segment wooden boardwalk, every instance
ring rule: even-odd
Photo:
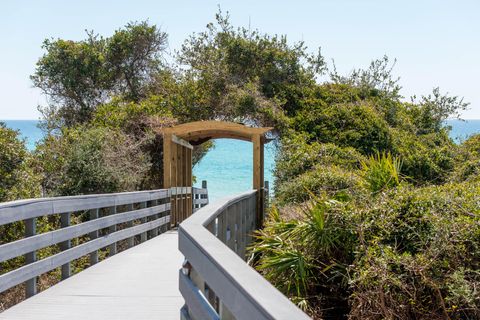
[[[176,231],[169,231],[105,260],[79,273],[7,310],[0,314],[0,319],[48,320],[67,319],[71,320],[122,319],[146,320],[151,319],[179,319],[184,300],[178,289],[178,271],[183,261],[183,256],[178,250],[178,237]]]

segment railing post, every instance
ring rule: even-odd
[[[127,239],[127,246],[128,248],[132,248],[134,245],[134,237],[131,237]],[[133,211],[134,207],[133,204],[128,204],[127,207],[127,211]],[[127,228],[129,228],[133,227],[133,220],[127,222]]]
[[[270,195],[269,181],[265,181],[264,184],[264,210],[268,210],[269,206],[269,193]]]
[[[140,242],[142,243],[146,241],[147,239],[147,232],[142,232],[140,236]],[[140,204],[140,208],[143,209],[147,207],[147,202],[141,202]],[[141,223],[145,223],[147,222],[147,218],[146,217],[141,219]]]
[[[208,203],[208,193],[206,194],[201,194],[200,197],[202,199],[207,199],[207,204],[201,204],[200,207],[206,206]],[[206,180],[202,180],[202,189],[208,190],[206,189],[208,189],[207,185],[207,181]]]
[[[25,222],[25,237],[30,237],[35,235],[36,233],[36,221],[35,217],[30,219],[26,219]],[[37,277],[32,278],[27,281],[26,282],[26,297],[28,298],[36,294],[37,292]],[[29,264],[35,262],[36,260],[36,251],[32,251],[34,252],[30,252],[25,255],[25,264]]]
[[[90,265],[94,265],[94,264],[98,263],[98,250],[96,250],[90,253]],[[94,220],[98,218],[99,216],[99,210],[98,208],[96,209],[91,209],[90,212],[90,220]],[[91,232],[89,235],[90,240],[94,240],[94,239],[98,238],[98,230]]]
[[[109,245],[109,256],[112,256],[116,254],[117,252],[117,244],[116,242]],[[114,206],[110,208],[110,215],[112,215],[116,214],[117,210],[117,208],[118,207]],[[115,225],[113,225],[109,227],[109,233],[111,233],[116,232],[117,228],[117,226]]]
[[[63,280],[68,278],[71,274],[71,263],[69,262],[61,266],[61,279]],[[71,213],[61,213],[61,218],[60,216],[61,224],[61,228],[64,228],[70,226],[71,220]],[[71,240],[67,240],[60,243],[60,249],[63,251],[67,250],[71,248]]]

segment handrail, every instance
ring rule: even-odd
[[[245,262],[245,249],[251,240],[251,234],[254,229],[257,191],[253,190],[242,194],[224,199],[199,210],[179,226],[179,248],[187,260],[180,272],[180,289],[186,303],[181,313],[183,319],[309,319],[309,317],[298,308],[279,291]]]
[[[0,225],[11,223],[17,221],[54,214],[84,210],[124,205],[136,202],[144,202],[169,197],[169,190],[165,189],[131,192],[104,194],[83,195],[75,196],[66,196],[50,198],[41,198],[21,200],[0,203]]]

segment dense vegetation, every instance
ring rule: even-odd
[[[190,36],[167,64],[166,54],[167,35],[148,22],[131,23],[105,39],[90,32],[84,41],[45,40],[45,55],[39,59],[32,82],[48,96],[48,105],[41,108],[47,135],[32,154],[28,153],[15,132],[0,125],[0,201],[41,195],[66,195],[134,190],[161,187],[162,160],[161,139],[155,129],[187,121],[214,119],[275,126],[278,150],[275,199],[265,228],[257,234],[257,241],[252,250],[259,256],[254,267],[302,308],[316,318],[387,319],[472,319],[480,317],[480,251],[479,202],[480,138],[476,135],[458,146],[449,138],[444,119],[457,116],[468,106],[460,98],[442,94],[438,88],[430,94],[407,102],[401,95],[399,81],[392,76],[393,63],[386,57],[373,61],[368,68],[355,70],[347,75],[339,75],[333,66],[327,65],[321,53],[311,54],[303,43],[288,44],[286,37],[265,35],[255,30],[231,27],[226,14],[218,13],[216,23],[208,24],[206,31]],[[195,149],[195,163],[212,147],[208,144]]]

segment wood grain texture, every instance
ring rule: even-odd
[[[169,190],[162,189],[159,190],[132,192],[75,196],[48,198],[30,199],[0,203],[0,225],[42,216],[61,213],[79,211],[123,205],[158,199],[163,199],[169,197]]]
[[[102,237],[90,241],[35,262],[29,264],[4,274],[0,275],[0,292],[4,291],[27,280],[49,271],[71,261],[88,254],[103,247],[110,245],[119,241],[152,229],[157,228],[164,224],[169,222],[169,217],[164,217],[153,221],[138,225],[134,227],[114,232]]]
[[[5,320],[150,320],[178,320],[184,301],[178,289],[178,271],[184,258],[178,250],[178,241],[177,232],[169,231],[152,239],[120,253],[97,264],[22,302],[0,314],[0,319]]]

